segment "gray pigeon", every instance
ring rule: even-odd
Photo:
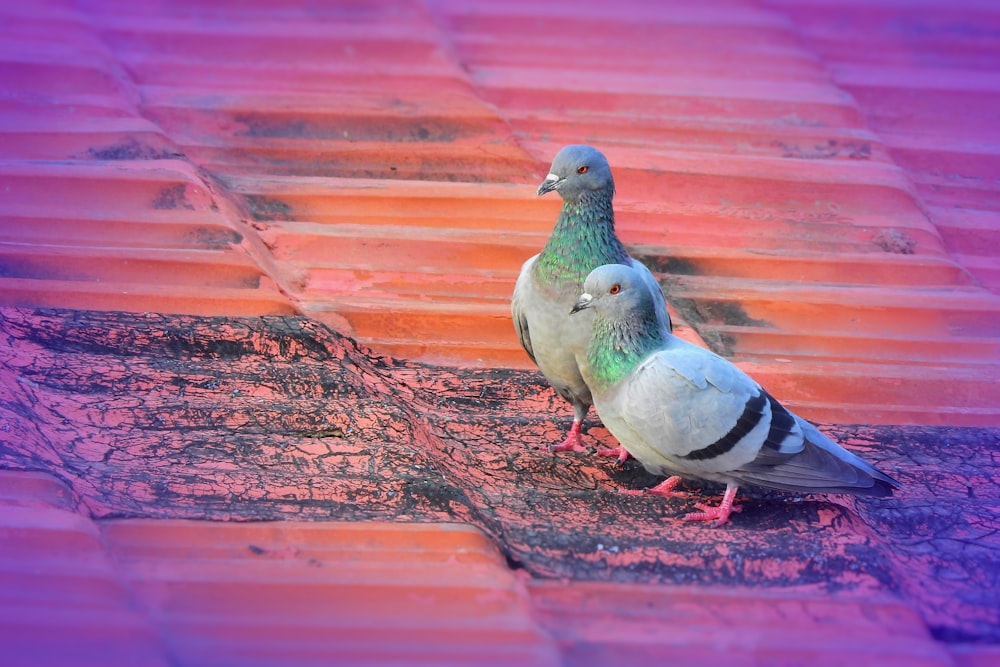
[[[574,413],[572,427],[562,444],[549,446],[552,451],[585,451],[581,441],[580,428],[592,402],[591,393],[581,374],[581,366],[586,364],[586,350],[591,328],[591,316],[570,318],[569,312],[582,290],[584,279],[597,266],[616,263],[633,267],[649,296],[657,305],[657,321],[669,330],[670,324],[662,292],[656,280],[645,266],[630,258],[615,232],[613,206],[614,184],[609,164],[601,152],[587,145],[569,145],[560,150],[554,159],[549,173],[537,190],[539,196],[555,190],[563,198],[563,205],[552,234],[542,251],[524,262],[514,290],[511,304],[514,324],[522,346],[558,394],[571,403]],[[625,454],[614,448],[598,452],[606,455]]]
[[[600,418],[621,445],[651,473],[672,477],[647,491],[670,497],[681,478],[697,478],[727,484],[721,506],[696,505],[701,511],[684,516],[690,520],[714,520],[717,526],[727,522],[739,484],[748,484],[792,492],[841,493],[885,497],[900,484],[823,435],[813,425],[789,412],[739,368],[716,354],[675,337],[660,323],[660,305],[650,295],[642,274],[621,264],[598,267],[586,278],[585,290],[571,312],[591,311],[594,315],[584,374]]]

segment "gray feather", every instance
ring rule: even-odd
[[[661,288],[647,268],[629,257],[614,231],[612,201],[614,184],[607,161],[599,151],[588,146],[567,146],[559,152],[552,163],[550,175],[539,188],[539,195],[556,189],[564,201],[563,209],[546,247],[523,264],[511,299],[511,310],[515,328],[522,347],[556,391],[573,405],[575,420],[582,421],[592,403],[591,392],[584,379],[581,369],[585,364],[592,314],[569,315],[582,289],[583,280],[589,272],[598,266],[610,262],[626,263],[637,270],[645,287],[661,306],[664,326],[670,325]]]
[[[704,479],[733,485],[750,484],[787,491],[889,496],[899,483],[823,435],[817,428],[788,411],[739,368],[709,351],[676,338],[657,323],[652,311],[657,307],[634,270],[619,265],[597,268],[586,280],[587,305],[595,314],[586,373],[598,413],[609,430],[634,457],[652,473]],[[620,359],[632,357],[614,352],[625,343],[634,347],[635,367],[619,373]]]

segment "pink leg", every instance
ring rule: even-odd
[[[706,520],[713,521],[713,526],[718,527],[724,525],[728,520],[731,512],[738,512],[742,509],[738,506],[734,506],[734,499],[739,486],[728,484],[723,499],[718,507],[713,507],[702,503],[698,503],[694,506],[702,511],[688,514],[683,517],[684,520]]]
[[[599,448],[595,451],[598,456],[607,456],[605,457],[617,456],[616,465],[621,465],[630,457],[630,453],[623,447],[619,445],[619,446],[612,448]]]
[[[624,495],[660,495],[666,497],[687,497],[686,493],[672,490],[683,480],[678,476],[672,476],[654,487],[646,489],[623,489],[618,492]]]
[[[581,434],[581,421],[574,420],[570,430],[563,442],[557,445],[550,445],[549,449],[553,452],[563,451],[586,452],[587,448],[582,445]]]

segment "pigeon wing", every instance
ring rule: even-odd
[[[772,406],[773,422],[785,425],[787,437],[783,442],[778,438],[769,437],[757,458],[731,473],[734,479],[764,487],[804,493],[852,493],[882,497],[891,496],[893,488],[899,488],[899,483],[831,440],[810,423],[789,412],[774,399],[765,393]]]
[[[528,311],[531,307],[530,301],[532,294],[529,283],[533,279],[531,270],[539,255],[535,255],[524,262],[515,286],[511,302],[512,317],[516,332],[523,348],[533,362],[537,363],[532,346],[527,316]]]
[[[766,401],[762,400],[760,387],[736,367],[710,352],[673,338],[665,349],[651,355],[624,382],[624,390],[618,393],[616,410],[640,443],[623,443],[630,452],[634,446],[643,448],[647,454],[662,460],[664,470],[712,479],[717,474],[754,460],[766,436],[769,417]]]
[[[661,286],[649,270],[644,264],[633,258],[629,258],[628,261],[630,266],[635,269],[641,275],[644,282],[653,296],[653,302],[655,305],[657,317],[661,325],[668,331],[672,331],[672,324],[667,310],[666,301]]]

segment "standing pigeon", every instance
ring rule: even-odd
[[[549,173],[537,190],[539,196],[555,190],[563,198],[563,206],[550,238],[542,251],[524,262],[514,290],[511,304],[514,324],[522,346],[558,394],[571,403],[575,414],[572,426],[563,443],[549,447],[553,451],[586,451],[581,442],[580,428],[592,402],[591,393],[581,374],[581,366],[586,363],[586,352],[591,326],[590,317],[570,317],[568,313],[580,294],[585,277],[598,266],[615,263],[633,267],[650,299],[659,306],[656,310],[658,323],[669,330],[670,323],[661,289],[647,268],[630,257],[615,233],[613,207],[614,184],[609,164],[601,152],[587,145],[569,145],[560,150],[554,159]],[[615,448],[598,452],[604,454],[626,454]]]
[[[727,484],[721,506],[695,505],[701,511],[684,516],[690,520],[714,520],[716,527],[727,522],[738,486],[744,483],[793,492],[845,493],[883,497],[890,496],[899,483],[829,439],[809,423],[789,412],[738,367],[713,353],[673,336],[660,322],[658,302],[651,298],[642,274],[621,264],[598,267],[586,278],[585,291],[571,311],[590,310],[595,313],[584,373],[600,418],[625,449],[653,474],[672,476],[648,492],[669,496],[682,477],[698,478]]]

